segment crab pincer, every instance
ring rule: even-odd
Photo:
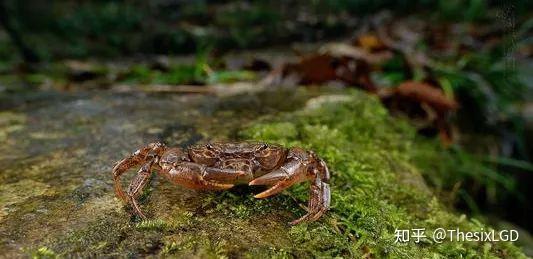
[[[289,151],[289,162],[272,172],[255,179],[248,184],[251,185],[271,185],[272,187],[254,196],[256,198],[265,198],[279,193],[293,185],[308,180],[312,180],[309,193],[308,213],[302,217],[289,223],[294,225],[304,221],[314,221],[321,217],[329,208],[330,204],[330,190],[328,182],[329,180],[329,170],[323,161],[318,158],[311,152],[307,152],[301,149],[293,149]]]

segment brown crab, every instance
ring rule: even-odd
[[[278,193],[295,184],[307,180],[311,180],[308,214],[290,223],[294,225],[304,221],[314,221],[321,217],[329,208],[330,203],[329,172],[325,162],[310,151],[306,151],[300,148],[286,148],[276,145],[262,143],[240,142],[217,142],[203,145],[192,146],[186,149],[166,147],[163,143],[152,143],[136,151],[128,157],[118,162],[113,169],[113,175],[116,195],[127,203],[131,203],[135,213],[142,218],[146,218],[140,209],[136,199],[141,193],[153,170],[157,171],[171,182],[190,188],[205,190],[222,190],[230,188],[235,184],[264,185],[272,186],[270,188],[254,196],[256,198],[265,198]],[[141,165],[136,177],[132,181],[126,193],[121,189],[120,176],[130,168]]]

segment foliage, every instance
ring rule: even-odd
[[[188,84],[203,84],[230,83],[238,81],[247,81],[256,79],[255,73],[251,71],[241,70],[222,70],[212,71],[206,66],[201,66],[202,62],[195,65],[174,65],[167,71],[154,70],[145,65],[135,65],[128,69],[126,73],[122,75],[121,81],[129,83],[142,84],[169,84],[173,85]]]
[[[443,80],[450,84],[453,90],[474,101],[476,109],[480,109],[480,119],[484,119],[485,123],[494,124],[499,121],[508,120],[514,111],[510,108],[518,101],[523,100],[526,89],[526,85],[519,81],[516,69],[506,64],[506,60],[500,56],[489,53],[468,53],[450,64],[442,63],[435,66],[436,74]]]
[[[237,5],[224,10],[218,14],[214,19],[215,24],[227,28],[231,39],[240,47],[250,47],[266,43],[279,32],[279,28],[281,25],[280,13],[273,9],[272,7],[258,1],[250,6]]]
[[[475,197],[482,193],[486,197],[477,197],[477,199],[487,200],[490,204],[497,204],[509,199],[523,199],[524,197],[518,192],[516,179],[510,174],[498,168],[498,163],[494,163],[495,160],[471,154],[457,147],[453,147],[449,149],[444,149],[432,140],[417,139],[417,148],[413,150],[413,160],[422,171],[426,181],[438,191],[446,199],[448,204],[465,204],[469,210],[475,214],[479,214],[481,212]],[[524,170],[531,170],[528,166],[528,162],[524,164]],[[438,164],[433,161],[440,161]]]
[[[502,6],[483,0],[428,1],[424,0],[412,1],[370,0],[291,1],[289,9],[286,1],[236,1],[222,2],[194,1],[193,3],[176,1],[90,1],[76,2],[63,0],[46,3],[34,0],[30,0],[22,4],[12,0],[6,2],[11,14],[11,19],[29,44],[44,59],[53,60],[60,58],[112,57],[120,55],[136,53],[162,54],[193,53],[206,41],[212,42],[217,49],[249,48],[297,40],[322,39],[326,36],[337,37],[354,31],[346,23],[345,18],[365,16],[386,9],[402,14],[418,10],[435,10],[431,15],[439,19],[462,21],[482,21],[488,19],[493,8],[502,9],[516,7],[515,13],[520,14],[526,10],[518,7],[527,7],[527,1],[519,1],[514,5]]]

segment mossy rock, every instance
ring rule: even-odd
[[[19,257],[27,255],[39,258],[70,257],[141,257],[148,256],[208,258],[228,257],[232,258],[387,257],[397,258],[486,257],[524,258],[517,246],[504,242],[445,242],[437,244],[426,237],[418,243],[395,243],[395,229],[425,228],[427,237],[435,228],[470,230],[491,229],[487,225],[458,214],[443,206],[427,186],[417,170],[413,155],[418,146],[415,131],[403,121],[391,118],[376,98],[360,92],[343,92],[339,95],[323,95],[309,100],[305,109],[293,110],[316,94],[305,91],[289,91],[282,95],[259,93],[260,98],[246,95],[214,100],[210,95],[189,98],[113,95],[75,97],[58,102],[52,101],[15,113],[25,120],[14,120],[6,126],[19,125],[17,130],[6,132],[7,142],[0,147],[0,182],[2,186],[0,194],[0,251],[4,257]],[[224,192],[199,192],[172,185],[155,176],[140,199],[141,207],[150,218],[147,222],[131,216],[131,208],[122,205],[113,193],[111,171],[113,163],[144,143],[159,139],[170,145],[184,145],[213,138],[218,139],[253,139],[312,149],[326,160],[331,169],[332,209],[317,222],[291,226],[287,223],[304,214],[309,184],[300,184],[275,197],[259,200],[252,197],[264,187],[239,186]],[[260,118],[251,114],[253,107],[261,107]],[[125,178],[134,176],[132,171]]]
[[[509,242],[446,242],[438,243],[432,239],[432,233],[438,228],[472,231],[490,230],[492,228],[476,220],[454,212],[443,206],[425,183],[413,160],[418,144],[415,140],[415,132],[405,122],[391,117],[376,98],[355,91],[351,95],[342,95],[322,96],[308,102],[308,108],[301,111],[286,114],[280,117],[265,118],[242,132],[241,137],[283,144],[287,146],[298,146],[313,150],[328,162],[331,171],[332,207],[329,213],[318,223],[304,224],[289,229],[290,235],[297,247],[307,247],[315,256],[378,257],[411,258],[474,258],[478,257],[489,258],[495,257],[514,258],[525,257],[520,250]],[[412,234],[412,229],[424,229],[425,237],[416,242],[412,237],[408,243],[396,242],[395,234],[397,230],[408,230]],[[290,193],[299,200],[304,201],[307,197],[307,189],[300,186],[292,189]],[[428,162],[437,163],[441,162],[436,160]]]

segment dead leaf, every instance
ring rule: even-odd
[[[406,98],[419,103],[424,103],[428,105],[432,108],[438,113],[442,114],[458,109],[458,103],[453,99],[447,97],[441,89],[422,82],[406,81],[395,88],[387,90],[382,91],[380,94],[381,97],[384,97],[393,95],[399,97]]]
[[[452,127],[448,121],[449,115],[453,112],[458,109],[459,105],[454,99],[447,97],[441,89],[427,83],[411,81],[407,81],[394,88],[381,90],[378,94],[383,102],[389,109],[393,113],[400,113],[405,114],[410,118],[417,129],[426,135],[433,135],[438,134],[443,145],[447,146],[453,142]]]
[[[338,58],[323,54],[319,54],[317,55],[313,55],[302,57],[298,63],[292,64],[287,64],[283,72],[284,76],[292,73],[296,73],[300,78],[300,83],[305,84],[319,84],[323,83],[337,79],[336,69],[341,65],[341,60]]]
[[[340,81],[350,85],[360,87],[368,91],[375,92],[376,88],[369,77],[370,67],[368,63],[363,60],[358,60],[344,56],[337,57],[330,54],[314,54],[312,55],[302,57],[298,63],[290,63],[285,65],[282,73],[284,78],[289,78],[295,75],[299,78],[298,82],[302,84],[322,84],[331,81]]]

